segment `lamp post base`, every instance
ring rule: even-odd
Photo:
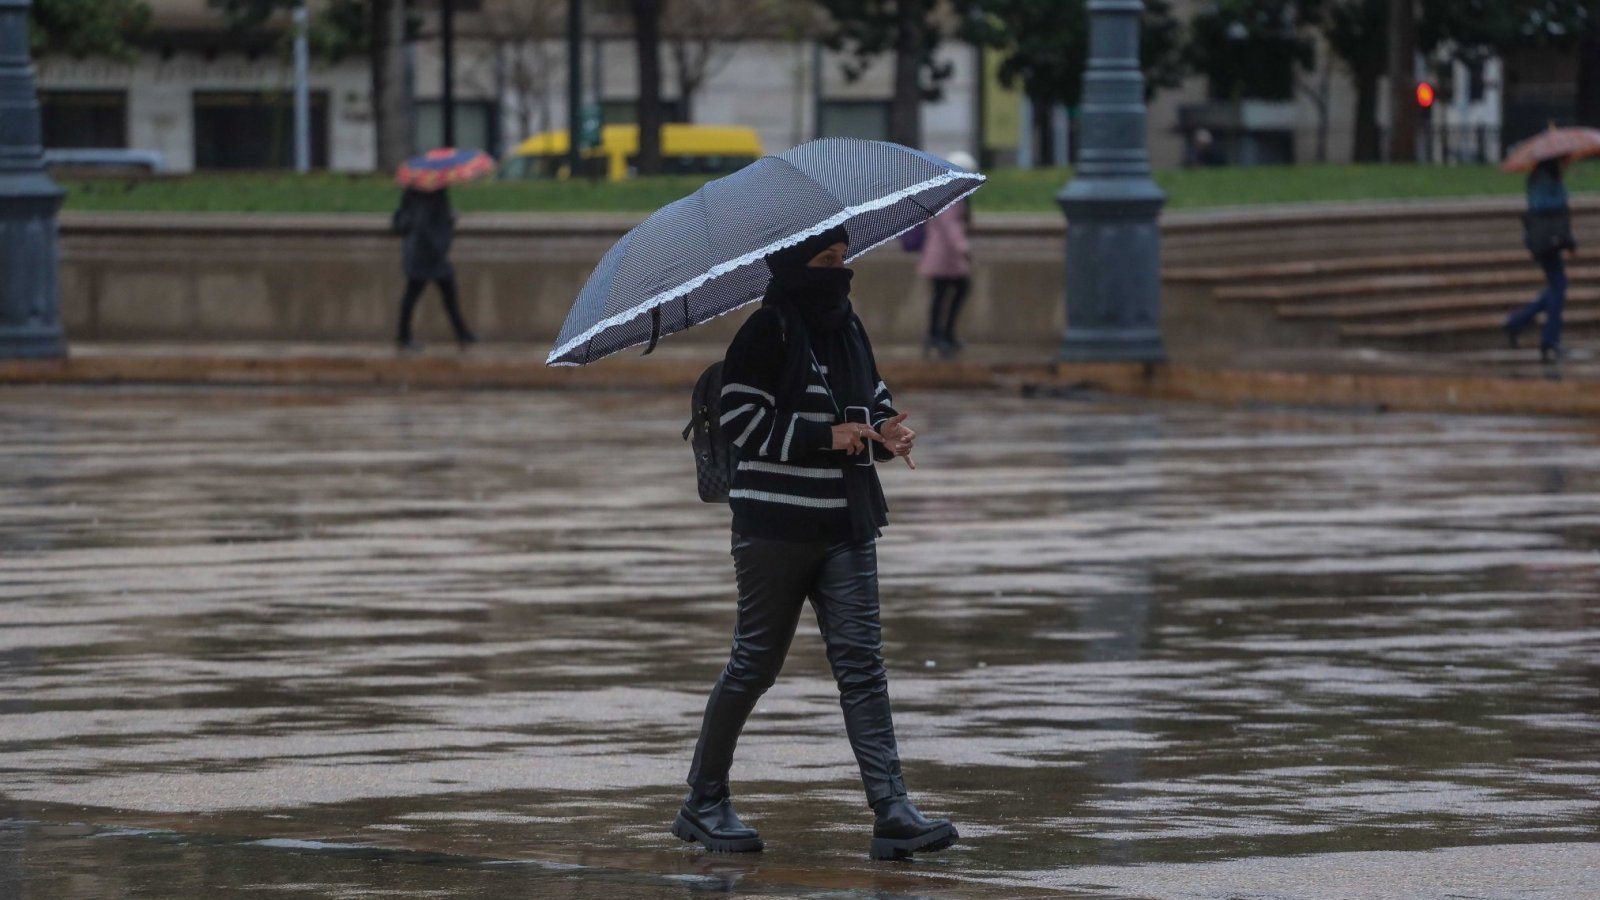
[[[1167,357],[1159,328],[1113,329],[1083,329],[1070,329],[1064,334],[1059,360],[1065,362],[1165,362]]]
[[[11,359],[61,359],[67,356],[67,339],[58,324],[54,327],[43,326],[34,328],[20,327],[0,328],[0,360]]]
[[[1147,177],[1079,177],[1057,197],[1068,223],[1066,249],[1067,326],[1060,354],[1061,361],[1159,362],[1167,359],[1160,330],[1159,213],[1165,198],[1157,185]]]

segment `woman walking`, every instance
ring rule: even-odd
[[[1567,279],[1561,254],[1563,250],[1575,254],[1576,244],[1572,231],[1567,192],[1562,181],[1566,160],[1549,159],[1541,162],[1530,172],[1527,183],[1527,211],[1524,217],[1524,244],[1545,273],[1546,287],[1531,303],[1511,315],[1503,326],[1511,347],[1517,348],[1521,332],[1542,312],[1545,318],[1540,341],[1540,358],[1548,363],[1559,358],[1563,311],[1566,298]]]
[[[392,230],[403,237],[402,260],[407,283],[402,299],[397,343],[402,352],[422,349],[412,336],[412,319],[421,294],[430,280],[437,284],[459,346],[463,350],[477,341],[465,322],[458,304],[458,291],[453,268],[448,258],[456,217],[450,205],[447,190],[424,191],[408,188],[403,192],[400,206],[392,218]]]
[[[958,353],[962,345],[956,337],[955,325],[969,292],[971,283],[971,260],[969,239],[970,209],[965,201],[960,201],[925,223],[926,232],[917,274],[931,280],[932,288],[928,334],[924,346],[925,356],[937,355],[948,358]],[[977,165],[970,155],[959,151],[949,156],[950,163],[970,171]]]
[[[733,517],[732,551],[739,597],[732,655],[710,694],[688,779],[690,791],[671,829],[676,836],[724,852],[757,851],[764,846],[756,830],[743,824],[732,807],[729,777],[736,742],[755,704],[779,674],[806,599],[811,601],[839,690],[847,733],[875,819],[870,855],[882,860],[945,848],[959,837],[950,821],[925,819],[907,797],[894,732],[882,653],[875,541],[887,520],[887,506],[872,460],[910,459],[916,438],[877,372],[871,346],[849,300],[852,270],[842,267],[850,239],[844,228],[837,228],[767,256],[771,279],[762,305],[741,328],[724,357],[721,426],[739,459],[729,494]],[[865,416],[850,416],[851,407],[864,408]]]

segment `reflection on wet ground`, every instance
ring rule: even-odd
[[[814,623],[804,618],[788,667],[749,727],[734,772],[742,812],[762,827],[769,851],[756,858],[702,856],[668,835],[706,692],[725,659],[732,616],[726,510],[697,502],[677,394],[348,395],[259,392],[7,390],[0,397],[0,891],[14,897],[672,897],[708,891],[797,896],[1493,897],[1593,897],[1600,870],[1600,429],[1582,422],[1251,411],[947,395],[908,398],[923,433],[918,471],[885,470],[895,523],[881,545],[887,653],[908,781],[924,809],[957,818],[964,843],[906,866],[867,861],[869,826]]]

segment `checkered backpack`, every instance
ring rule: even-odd
[[[695,460],[698,491],[702,501],[710,503],[726,503],[734,471],[737,464],[737,452],[720,428],[720,401],[723,384],[722,373],[723,363],[718,361],[707,368],[698,379],[692,395],[691,420],[681,433],[684,439],[690,441]]]

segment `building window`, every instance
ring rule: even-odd
[[[602,103],[602,124],[607,125],[624,125],[637,124],[637,101],[630,99],[623,100],[607,100]],[[667,123],[684,123],[688,121],[683,101],[663,98],[661,102],[662,122]]]
[[[850,137],[877,140],[888,140],[891,101],[885,100],[824,100],[819,103],[817,137]]]
[[[285,169],[294,167],[294,110],[292,94],[288,92],[195,92],[194,99],[195,168],[200,169]],[[311,166],[326,169],[328,162],[328,100],[326,92],[312,92],[310,96],[310,136]]]
[[[455,143],[458,148],[478,149],[495,154],[499,150],[497,106],[490,101],[456,100],[455,105]],[[438,101],[424,101],[416,104],[416,117],[415,152],[421,153],[444,145],[443,104]]]
[[[127,93],[120,91],[41,91],[39,97],[42,113],[43,145],[47,148],[123,148],[127,145]]]

